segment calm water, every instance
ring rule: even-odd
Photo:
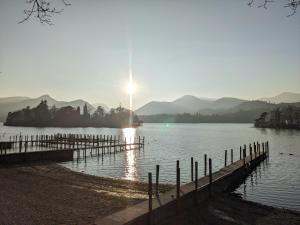
[[[203,162],[205,153],[213,159],[213,170],[215,171],[221,168],[224,164],[224,150],[234,148],[234,160],[237,160],[239,156],[239,146],[250,142],[257,141],[261,142],[268,140],[270,143],[270,156],[269,160],[261,164],[244,183],[235,192],[239,194],[246,199],[270,205],[288,208],[300,211],[300,131],[261,129],[253,128],[253,124],[144,124],[144,126],[136,129],[82,128],[27,128],[5,127],[0,125],[0,135],[2,139],[7,138],[11,134],[48,134],[59,133],[100,134],[122,135],[128,137],[136,135],[146,136],[145,150],[133,150],[112,155],[106,155],[102,158],[93,157],[87,159],[87,162],[81,161],[78,164],[76,161],[64,163],[62,165],[73,170],[95,175],[113,177],[134,180],[146,181],[148,172],[155,172],[155,165],[160,164],[160,182],[175,183],[175,174],[176,160],[180,160],[180,164],[182,176],[182,182],[190,182],[190,156],[199,162],[199,175],[203,174]]]

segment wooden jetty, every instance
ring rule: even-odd
[[[204,177],[198,179],[198,167],[201,163],[194,162],[194,158],[191,158],[191,178],[192,182],[181,186],[180,183],[180,165],[178,160],[176,163],[176,187],[172,190],[163,194],[158,194],[159,178],[159,166],[156,167],[156,182],[155,186],[152,184],[152,174],[148,173],[148,181],[149,185],[148,192],[149,196],[148,200],[103,218],[97,218],[94,224],[101,225],[159,225],[168,219],[180,214],[183,210],[187,210],[198,205],[227,191],[230,190],[243,180],[246,176],[250,174],[254,168],[269,156],[269,142],[257,143],[249,144],[248,152],[246,145],[240,147],[239,152],[239,160],[233,163],[233,150],[230,151],[230,163],[227,162],[227,149],[225,152],[224,167],[216,172],[212,173],[212,159],[209,158],[207,164],[207,157],[205,154],[204,171]],[[155,190],[153,193],[153,188],[154,186]]]
[[[144,148],[145,137],[134,137],[133,139],[129,140],[120,136],[104,135],[59,134],[52,135],[9,136],[9,141],[0,142],[0,163],[17,163],[37,161],[45,160],[48,161],[55,161],[59,162],[64,161],[72,161],[74,158],[78,161],[82,159],[86,160],[87,155],[100,157],[106,154],[115,154],[124,151]]]

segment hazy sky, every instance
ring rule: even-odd
[[[48,94],[57,99],[64,100],[84,99],[92,103],[103,102],[110,106],[115,106],[122,102],[126,107],[129,100],[124,88],[128,80],[128,50],[132,50],[132,60],[134,79],[139,88],[134,98],[135,108],[151,100],[172,100],[185,94],[190,94],[202,97],[218,97],[229,96],[252,99],[264,96],[272,96],[284,91],[300,92],[300,13],[288,18],[289,10],[283,7],[284,0],[279,0],[269,6],[268,10],[248,7],[246,0],[194,0],[119,0],[68,0],[72,5],[65,8],[64,12],[53,19],[54,26],[42,25],[32,18],[29,22],[18,24],[24,17],[23,11],[27,6],[24,0],[0,0],[0,92],[1,97],[19,95],[33,97]],[[60,1],[51,0],[61,7]]]

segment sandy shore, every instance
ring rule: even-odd
[[[56,164],[33,164],[24,166],[0,167],[0,225],[32,225],[36,224],[41,225],[65,224],[69,225],[74,224],[93,224],[96,217],[105,216],[146,199],[147,197],[147,184],[143,183],[97,177],[72,171]],[[163,185],[160,187],[162,192],[170,189],[170,185]]]
[[[144,183],[98,177],[75,172],[53,163],[47,164],[36,164],[5,167],[0,167],[0,225],[33,225],[37,224],[50,225],[92,224],[97,217],[105,216],[120,210],[126,207],[147,199],[147,184]],[[208,202],[201,203],[201,205],[184,212],[179,215],[164,222],[161,225],[255,225],[300,225],[300,214],[292,211],[270,207],[242,200],[236,197],[229,195],[225,195]],[[167,185],[161,185],[161,193],[169,190],[173,186]]]

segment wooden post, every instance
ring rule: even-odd
[[[205,154],[204,157],[204,176],[208,175],[207,174],[207,154]]]
[[[152,210],[152,173],[148,173],[148,190],[149,202],[149,206],[148,208],[150,213]]]
[[[194,163],[193,157],[191,157],[191,181],[193,181],[194,176],[193,171],[194,171],[193,167]]]
[[[240,161],[242,158],[242,147],[240,145]]]
[[[212,160],[213,159],[209,158],[209,192],[210,198],[212,195]]]
[[[179,203],[180,195],[180,169],[178,166],[176,169],[176,194],[177,204]]]
[[[231,149],[231,165],[233,162],[233,149]]]
[[[195,203],[197,206],[198,201],[197,200],[197,196],[198,182],[198,163],[196,160],[195,165],[195,181],[194,179],[195,185]]]
[[[225,160],[224,165],[226,168],[227,164],[227,150],[225,150]]]
[[[156,196],[160,195],[159,194],[159,167],[161,166],[157,165],[156,166]]]
[[[176,169],[179,168],[179,160],[177,160],[176,163]]]

